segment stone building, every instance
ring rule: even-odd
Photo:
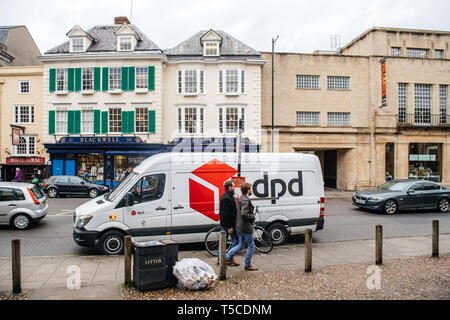
[[[449,106],[450,58],[450,32],[391,28],[371,28],[336,52],[316,52],[312,54],[275,53],[274,104],[274,124],[277,150],[281,152],[309,152],[317,154],[322,163],[325,185],[329,187],[348,190],[361,189],[378,185],[390,179],[413,179],[422,178],[441,182],[445,185],[450,186],[450,125]],[[271,131],[271,85],[272,77],[271,68],[272,60],[271,53],[267,52],[261,56],[268,62],[263,67],[262,104],[262,128]],[[270,149],[271,142],[269,133],[266,146]]]
[[[21,168],[25,181],[31,181],[33,175],[40,175],[41,179],[47,175],[47,158],[42,142],[42,94],[42,87],[43,67],[36,57],[41,54],[26,26],[0,26],[0,180],[6,180],[10,181],[14,178],[16,167]]]
[[[128,169],[134,167],[149,156],[165,150],[162,142],[163,66],[167,59],[160,48],[147,37],[137,26],[133,25],[124,17],[116,17],[113,25],[97,25],[86,31],[79,26],[75,26],[66,34],[69,40],[47,51],[40,59],[44,64],[43,91],[44,112],[43,117],[43,132],[45,147],[51,158],[51,175],[78,175],[87,170],[91,180],[114,186],[123,179]]]

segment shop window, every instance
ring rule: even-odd
[[[114,180],[118,181],[122,181],[128,174],[131,170],[145,160],[146,156],[128,156],[118,155],[114,157]]]
[[[394,166],[395,160],[395,145],[396,144],[388,142],[390,143],[386,143],[385,152],[385,168],[386,172],[385,173],[385,177],[386,181],[389,181],[395,179],[394,168],[395,170],[395,164]]]
[[[411,143],[409,147],[409,179],[424,179],[439,182],[441,181],[442,163],[442,144]]]
[[[103,181],[104,179],[104,171],[103,154],[92,153],[90,154],[82,154],[78,155],[77,164],[77,171],[79,176],[82,176],[86,169],[90,180]]]

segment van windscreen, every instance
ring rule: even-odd
[[[114,201],[118,195],[119,194],[126,188],[130,185],[130,181],[133,181],[136,176],[138,175],[137,173],[133,171],[123,180],[121,182],[106,198],[106,200],[110,201]]]

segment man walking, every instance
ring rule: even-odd
[[[234,197],[234,193],[235,187],[232,181],[227,180],[224,184],[225,189],[225,193],[221,196],[219,209],[220,221],[221,226],[222,230],[226,232],[226,241],[228,241],[228,237],[231,235],[233,239],[232,248],[238,245],[238,236],[236,228],[236,220],[237,214],[236,203]],[[234,259],[230,259],[226,261],[228,265],[239,266],[239,265]],[[218,256],[217,265],[219,265],[220,253],[220,247],[219,249]]]
[[[254,221],[255,223],[254,207],[249,198],[252,193],[250,183],[245,183],[241,186],[242,196],[238,199],[237,212],[237,222],[236,222],[239,238],[239,244],[229,250],[226,256],[227,261],[234,261],[234,255],[246,246],[247,248],[245,259],[245,270],[250,271],[255,271],[259,269],[251,263],[252,256],[255,248],[253,235],[254,231]]]

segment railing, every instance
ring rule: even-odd
[[[405,114],[401,113],[397,115],[397,125],[406,127],[410,126],[419,127],[450,127],[450,114],[433,114],[427,113]]]

